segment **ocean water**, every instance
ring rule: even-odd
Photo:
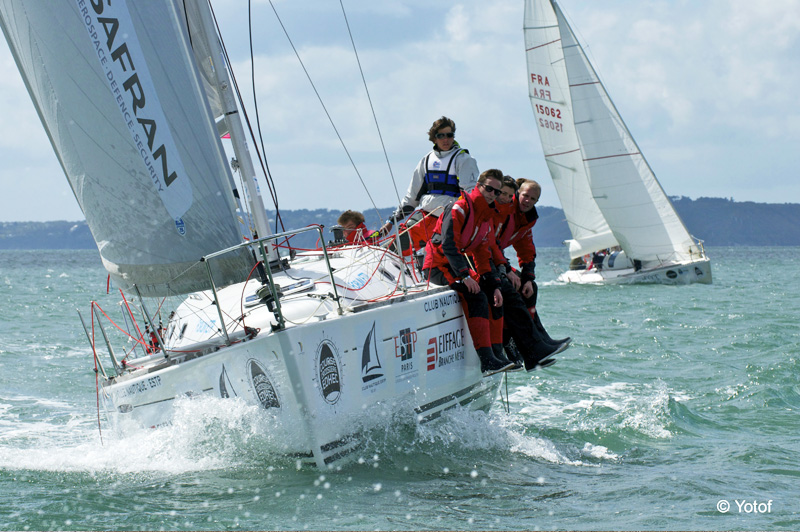
[[[552,336],[573,336],[574,342],[553,367],[538,372],[509,374],[502,397],[488,413],[454,412],[435,424],[419,427],[394,419],[373,433],[360,461],[334,472],[299,466],[280,452],[293,433],[270,431],[262,412],[235,401],[203,398],[182,402],[173,426],[156,430],[110,429],[98,417],[92,356],[75,309],[88,315],[89,301],[104,296],[105,276],[95,251],[1,251],[0,260],[0,530],[205,530],[230,529],[359,530],[757,530],[800,529],[800,275],[800,248],[710,248],[715,284],[684,286],[571,286],[555,284],[555,269],[567,261],[562,249],[539,249],[540,313]]]

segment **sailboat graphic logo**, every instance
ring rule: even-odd
[[[219,389],[221,398],[227,398],[238,395],[233,387],[232,383],[228,375],[227,370],[223,363],[219,381]]]
[[[361,371],[362,373],[362,382],[366,383],[373,380],[385,376],[382,368],[378,354],[377,340],[375,334],[375,321],[372,328],[368,334],[365,341],[362,353]]]

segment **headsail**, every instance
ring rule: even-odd
[[[602,235],[609,227],[616,240],[629,257],[643,261],[688,260],[701,254],[654,175],[604,88],[556,2],[549,0],[526,0],[526,42],[528,48],[545,49],[550,53],[540,52],[535,66],[548,61],[555,76],[567,75],[569,94],[563,106],[571,109],[553,108],[563,113],[561,122],[566,130],[575,129],[584,172],[578,172],[580,185],[588,184],[592,198],[604,219],[603,224],[595,227],[595,232]],[[556,147],[540,125],[539,130],[546,156]],[[612,245],[603,243],[589,247],[581,246],[583,253]],[[573,207],[562,202],[565,212]],[[554,181],[561,176],[553,173]],[[554,165],[548,161],[552,173]],[[529,50],[529,67],[531,63],[531,54]],[[571,252],[573,257],[581,253]],[[547,30],[537,29],[546,26]]]
[[[572,113],[572,100],[558,23],[555,13],[548,1],[526,0],[524,26],[528,76],[529,94],[543,148],[545,159],[567,220],[573,239],[570,243],[570,257],[577,257],[595,250],[618,245],[593,197]]]
[[[182,7],[176,2],[138,2],[119,0],[112,2],[33,2],[9,0],[0,4],[0,24],[43,124],[90,227],[105,266],[120,287],[137,286],[143,295],[164,295],[199,290],[205,286],[205,268],[191,268],[202,256],[242,241],[235,219],[235,207],[229,185],[231,177],[193,54]],[[244,253],[215,264],[215,281],[224,284],[241,280],[247,274],[249,259]]]

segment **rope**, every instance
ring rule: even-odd
[[[96,352],[94,326],[95,318],[93,308],[91,308],[92,326],[92,335],[91,344],[94,362],[94,369],[96,380],[96,405],[98,429],[101,443],[101,447],[103,444],[100,411],[99,389],[98,360],[98,356]],[[96,302],[92,302],[92,306],[94,306]]]
[[[282,29],[299,62],[327,117],[337,136],[367,195],[375,210],[378,211],[378,208],[367,187],[339,132],[318,91],[303,62],[280,17],[277,12],[272,0],[268,0]]]
[[[508,389],[508,371],[504,372],[504,381],[505,385],[506,393],[504,400],[506,413],[510,413],[510,397]],[[500,394],[501,396],[502,398],[502,394]]]
[[[395,179],[392,170],[388,155],[380,129],[375,111],[368,88],[358,54],[342,0],[340,0],[340,4],[354,52],[369,103],[372,113],[376,128],[389,171],[398,203],[400,202],[400,199]],[[379,211],[377,216],[382,220]]]
[[[140,345],[142,346],[146,357],[147,353],[145,346],[145,342],[141,340],[144,338],[133,313],[123,291],[120,288],[120,293],[123,299],[124,304],[130,316],[134,327],[139,337],[140,338],[136,338],[128,333],[127,333],[131,339],[135,340],[136,344]],[[116,327],[121,330],[111,319],[106,316],[112,324]],[[101,312],[103,312],[101,307]]]

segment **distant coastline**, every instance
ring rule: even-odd
[[[695,200],[685,197],[671,197],[673,204],[692,235],[703,240],[706,246],[800,246],[800,203],[773,204],[746,202],[738,202],[722,198],[699,198]],[[18,222],[0,222],[0,249],[92,249],[96,248],[86,221]],[[562,210],[554,207],[543,206],[538,208],[540,218],[534,229],[534,239],[538,247],[559,247],[570,235]],[[311,224],[333,225],[341,212],[327,209],[304,210],[282,210],[281,215],[286,229],[301,227]],[[380,223],[377,213],[373,210],[364,210],[369,228],[377,228]],[[381,218],[386,219],[393,209],[389,207],[380,209]],[[311,247],[315,243],[294,241],[296,246]]]

